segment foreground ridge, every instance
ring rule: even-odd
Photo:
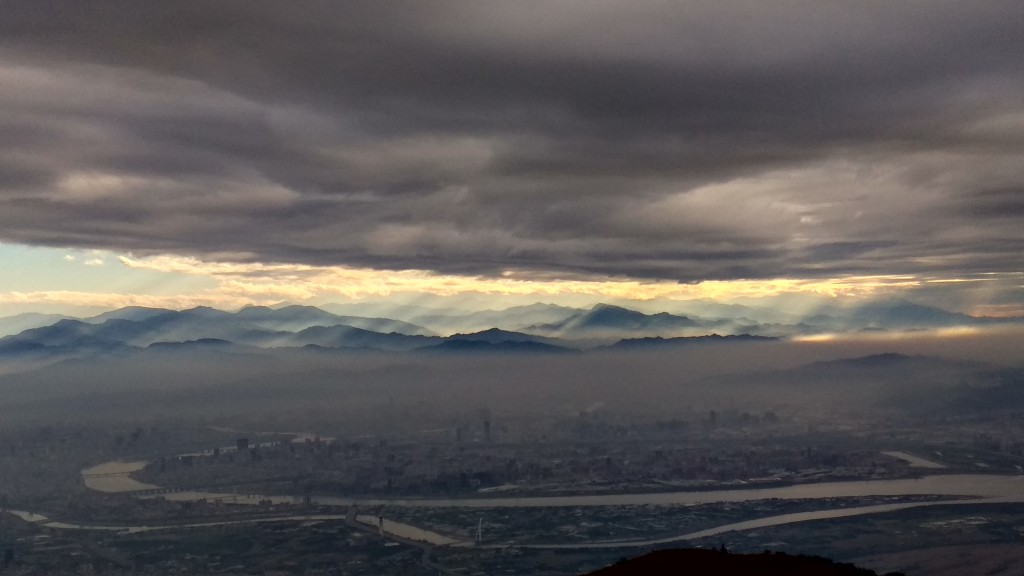
[[[695,549],[657,550],[639,557],[623,561],[591,573],[585,576],[625,576],[629,575],[660,576],[677,576],[715,574],[727,574],[731,576],[879,576],[876,572],[849,564],[837,563],[825,558],[814,556],[791,555],[779,552],[765,552],[758,554],[734,554],[725,550]],[[904,576],[898,573],[889,573],[883,576]]]

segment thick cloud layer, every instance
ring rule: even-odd
[[[1021,270],[1024,203],[1024,6],[1018,0],[870,2],[689,2],[574,0],[559,2],[139,2],[6,1],[0,34],[0,238],[12,242],[196,254],[215,258],[421,269],[470,274],[621,275],[682,280],[871,274],[916,274],[947,278]]]

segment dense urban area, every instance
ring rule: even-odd
[[[878,422],[791,418],[770,411],[754,413],[722,408],[662,421],[636,420],[597,405],[560,419],[506,420],[498,410],[482,409],[437,429],[419,430],[412,415],[393,434],[344,437],[327,427],[305,433],[231,429],[215,426],[139,426],[113,430],[53,425],[6,435],[0,463],[5,574],[580,574],[668,543],[635,547],[629,543],[696,534],[684,544],[752,551],[781,548],[851,559],[908,546],[911,532],[917,546],[967,539],[1016,541],[1022,536],[1005,506],[995,514],[980,504],[965,517],[959,508],[913,508],[908,512],[845,519],[857,525],[858,538],[822,539],[820,529],[789,533],[786,526],[699,536],[702,531],[739,522],[805,512],[952,500],[953,494],[918,493],[822,497],[814,491],[724,503],[699,501],[703,492],[819,485],[823,482],[920,478],[926,474],[1021,474],[1024,422],[1020,414],[935,421]],[[699,496],[693,501],[657,498],[680,492]],[[620,502],[585,499],[631,494]],[[879,522],[900,526],[882,533]],[[531,498],[556,499],[530,506]]]

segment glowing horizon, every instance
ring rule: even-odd
[[[400,301],[414,301],[419,297],[480,297],[497,307],[539,301],[581,306],[606,301],[648,303],[702,300],[728,303],[787,300],[785,307],[799,309],[801,300],[864,300],[911,295],[937,287],[970,283],[981,285],[997,283],[1006,278],[924,278],[907,275],[850,276],[819,279],[780,278],[749,280],[708,280],[689,284],[659,280],[598,277],[539,277],[509,270],[499,277],[442,274],[421,270],[378,270],[363,268],[285,263],[206,260],[193,256],[172,255],[136,256],[104,250],[74,250],[3,245],[4,256],[20,255],[22,281],[8,280],[3,286],[16,288],[0,291],[0,316],[31,310],[111,309],[128,306],[182,309],[203,305],[226,310],[252,305],[274,305],[284,302],[309,305],[390,298]],[[1019,307],[979,301],[958,311],[974,313],[996,310],[1001,317],[1021,314]]]

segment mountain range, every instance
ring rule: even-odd
[[[180,311],[155,308],[127,307],[84,318],[39,314],[24,314],[0,319],[0,358],[40,359],[89,356],[167,344],[193,342],[197,346],[228,343],[252,348],[298,348],[351,349],[399,352],[428,349],[439,352],[568,352],[594,348],[631,349],[683,345],[762,341],[794,335],[832,331],[886,330],[988,325],[1000,322],[1021,322],[1020,318],[1004,319],[979,318],[903,301],[886,301],[851,307],[834,306],[818,309],[790,324],[757,323],[746,316],[766,316],[761,312],[737,305],[716,308],[720,312],[729,312],[732,316],[712,318],[660,312],[650,314],[604,303],[583,309],[539,303],[505,309],[463,312],[412,307],[396,308],[405,318],[333,313],[325,308],[351,312],[359,310],[352,305],[321,308],[288,304],[280,307],[248,306],[232,313],[203,306]]]

